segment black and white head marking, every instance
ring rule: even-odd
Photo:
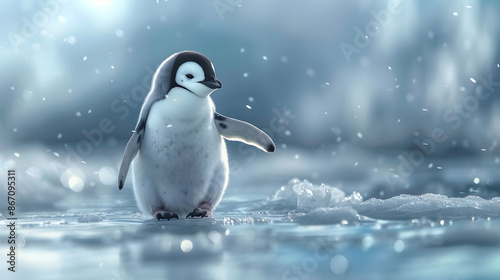
[[[186,89],[199,97],[205,97],[215,90],[222,87],[222,84],[216,79],[214,67],[210,61],[204,55],[194,52],[186,51],[178,54],[172,66],[172,73],[170,83],[172,88],[178,86]]]

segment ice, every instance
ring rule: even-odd
[[[120,38],[122,38],[124,35],[124,31],[120,29],[118,29],[115,31],[115,35]]]
[[[287,185],[279,188],[271,198],[273,209],[282,209],[291,211],[296,214],[301,213],[295,217],[296,221],[321,224],[328,223],[337,223],[343,220],[349,221],[360,220],[361,218],[387,220],[404,220],[424,217],[434,219],[469,219],[473,217],[487,218],[492,217],[500,217],[500,196],[488,200],[475,196],[469,196],[462,198],[454,198],[439,194],[433,194],[413,195],[403,194],[386,199],[379,199],[373,198],[363,201],[363,197],[357,191],[348,196],[341,189],[323,184],[315,185],[306,180],[292,179]],[[281,203],[278,208],[276,203]]]
[[[84,215],[84,216],[77,219],[78,222],[81,223],[91,223],[102,222],[103,220],[103,218],[99,216],[95,215]]]
[[[391,220],[394,219],[410,219],[423,217],[441,219],[467,219],[473,217],[500,217],[500,198],[496,197],[488,200],[475,196],[468,196],[464,198],[451,198],[444,195],[427,193],[423,195],[410,195],[404,194],[387,199],[370,199],[357,205],[356,209],[360,215],[364,215],[371,218]]]
[[[305,215],[300,215],[295,217],[293,220],[301,224],[337,224],[339,223],[346,224],[353,221],[357,221],[361,220],[360,215],[352,207],[346,206],[339,207],[320,207],[313,210],[309,212]]]
[[[66,40],[69,44],[74,45],[76,42],[76,38],[73,36],[69,36]]]
[[[308,212],[323,207],[332,207],[349,206],[358,203],[362,201],[362,196],[358,193],[354,193],[348,197],[344,192],[337,188],[328,186],[323,184],[319,185],[315,185],[306,180],[301,181],[295,178],[289,181],[288,185],[280,187],[272,197],[272,200],[282,200],[295,205],[298,212]]]

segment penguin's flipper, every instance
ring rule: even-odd
[[[146,125],[147,118],[150,110],[153,104],[157,101],[165,98],[165,95],[157,93],[151,91],[146,98],[140,112],[139,119],[135,129],[133,133],[126,146],[122,160],[118,177],[118,186],[120,190],[122,189],[131,163],[137,154],[140,148],[142,140],[144,136]]]
[[[131,163],[137,154],[141,145],[145,130],[145,121],[141,120],[138,125],[136,130],[133,133],[126,146],[122,160],[119,172],[118,181],[118,186],[120,190],[122,189]]]
[[[266,152],[270,153],[275,151],[275,145],[271,138],[264,132],[253,125],[252,124],[235,119],[224,116],[214,111],[214,120],[217,128],[221,136],[229,140],[238,141],[242,142],[246,144],[252,145]]]

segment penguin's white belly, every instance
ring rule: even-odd
[[[165,110],[160,106],[152,108],[150,114],[141,147],[132,167],[134,184],[134,190],[139,206],[143,212],[148,213],[161,210],[165,210],[182,215],[187,213],[198,207],[202,202],[209,202],[214,208],[219,203],[227,185],[228,173],[228,163],[225,143],[214,124],[212,117],[198,119],[191,121],[180,120],[156,114],[155,110]]]

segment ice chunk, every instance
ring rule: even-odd
[[[302,181],[298,179],[292,179],[286,186],[282,186],[273,196],[272,199],[276,200],[283,199],[289,201],[295,201],[297,211],[302,212],[309,212],[317,208],[324,207],[348,206],[348,205],[360,203],[362,201],[362,197],[359,193],[355,192],[348,197],[344,192],[337,188],[328,186],[323,184],[319,185],[315,185],[306,180]]]
[[[273,210],[291,211],[295,215],[294,219],[300,223],[312,223],[317,224],[359,220],[363,218],[367,218],[388,220],[429,218],[430,219],[469,219],[473,217],[500,217],[500,196],[488,200],[475,196],[468,196],[464,198],[452,198],[439,194],[408,195],[404,194],[387,199],[378,199],[374,198],[364,201],[362,196],[357,191],[348,196],[340,189],[323,184],[315,185],[306,180],[292,179],[287,185],[280,187],[271,198],[269,204]]]

